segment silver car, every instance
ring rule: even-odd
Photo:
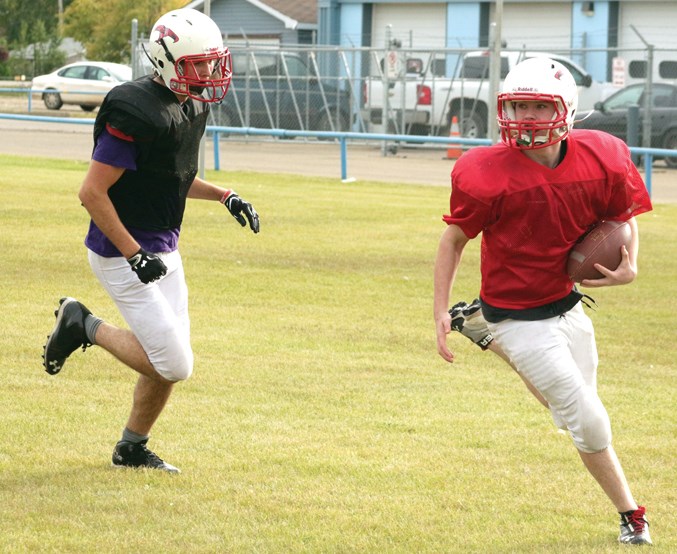
[[[91,111],[101,105],[106,94],[114,87],[124,82],[132,79],[132,69],[128,66],[116,63],[84,61],[67,65],[49,74],[35,77],[32,82],[32,88],[35,92],[40,94],[47,109],[58,110],[65,104],[79,105],[84,111]]]

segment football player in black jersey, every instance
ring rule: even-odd
[[[94,127],[94,148],[91,162],[78,196],[92,218],[85,241],[91,268],[125,319],[129,329],[119,328],[93,315],[83,304],[70,297],[63,298],[56,313],[56,324],[44,348],[44,367],[49,374],[58,374],[68,356],[78,349],[94,345],[102,347],[139,374],[130,415],[112,458],[114,467],[146,467],[175,473],[180,470],[164,461],[146,447],[151,429],[162,411],[176,382],[189,378],[193,369],[186,285],[178,241],[187,198],[220,201],[243,227],[248,225],[255,234],[259,232],[259,216],[253,207],[234,192],[197,177],[199,144],[206,127],[209,104],[223,100],[231,80],[230,52],[224,45],[219,28],[209,17],[193,9],[178,9],[165,14],[154,24],[149,41],[149,55],[155,67],[154,74],[112,88],[99,110]]]

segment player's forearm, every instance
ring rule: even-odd
[[[93,221],[104,234],[115,246],[121,253],[127,259],[137,253],[140,248],[138,243],[131,235],[124,226],[110,200],[106,196],[106,199],[99,202],[95,202],[90,204],[83,203]]]
[[[437,320],[439,315],[448,310],[450,294],[453,278],[453,273],[450,269],[450,263],[451,257],[440,249],[436,262],[434,272],[434,301],[433,306],[435,319]]]
[[[631,228],[632,236],[630,244],[628,248],[629,261],[633,268],[637,269],[637,262],[639,247],[639,241],[638,226],[635,218],[634,217],[627,221]]]
[[[458,227],[453,226],[449,226],[444,232],[440,240],[434,271],[434,301],[433,303],[434,313],[435,320],[447,313],[449,308],[451,291],[462,256],[463,249],[468,239],[462,233]]]
[[[82,204],[88,212],[92,220],[96,225],[126,258],[131,257],[139,250],[140,246],[123,225],[107,193],[107,189],[96,187],[88,186],[86,181],[78,194]]]
[[[92,160],[78,194],[79,199],[96,225],[127,259],[137,253],[140,247],[136,241],[124,227],[108,194],[109,190],[121,177],[126,169]]]
[[[220,201],[225,193],[230,190],[210,183],[200,178],[196,177],[193,182],[189,190],[188,197],[192,199],[211,200]]]

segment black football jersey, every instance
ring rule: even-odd
[[[159,230],[176,228],[181,225],[188,191],[198,171],[198,157],[200,141],[205,131],[210,105],[188,98],[183,106],[168,88],[152,80],[149,75],[139,79],[117,86],[108,93],[100,109],[95,122],[94,132],[95,140],[107,125],[130,137],[138,147],[137,170],[126,170],[118,181],[109,189],[109,195],[123,224],[140,229]]]

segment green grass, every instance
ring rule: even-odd
[[[261,214],[262,232],[256,236],[242,229],[216,203],[189,202],[181,246],[189,286],[196,367],[192,379],[179,385],[153,432],[151,448],[184,471],[180,476],[110,469],[110,454],[128,415],[135,376],[97,347],[73,355],[60,375],[51,378],[41,368],[41,352],[59,296],[74,295],[107,320],[121,325],[120,317],[90,271],[82,243],[88,219],[76,196],[86,165],[72,162],[0,156],[1,351],[0,551],[5,552],[496,552],[620,552],[614,508],[583,468],[568,438],[556,432],[547,415],[508,368],[460,337],[453,337],[459,361],[447,366],[436,353],[432,317],[432,268],[448,198],[447,188],[361,182],[348,185],[333,180],[250,173],[209,173],[210,179],[236,188]],[[657,552],[677,552],[674,514],[677,510],[677,445],[674,409],[677,303],[674,291],[677,259],[667,247],[677,234],[677,206],[660,205],[639,219],[642,236],[639,279],[632,286],[593,291],[600,308],[594,314],[600,353],[599,388],[612,419],[616,447],[636,497],[648,505]],[[478,291],[478,245],[475,240],[467,249],[455,291],[457,298],[471,299]]]

